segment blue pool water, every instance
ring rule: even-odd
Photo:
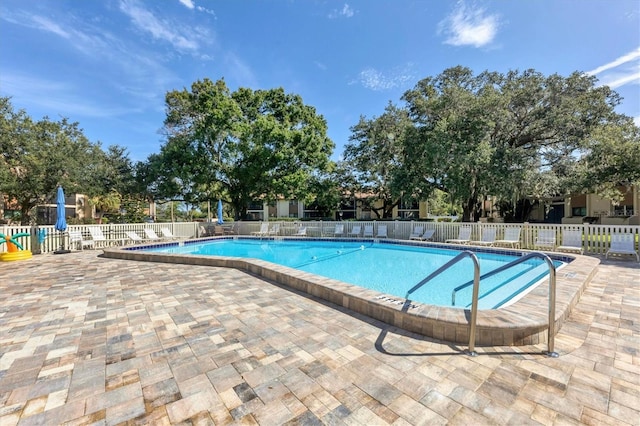
[[[238,257],[260,259],[345,282],[402,298],[406,297],[407,291],[431,273],[461,252],[455,250],[361,241],[273,240],[241,239],[222,239],[197,243],[145,249],[156,252]],[[542,259],[532,259],[481,281],[479,309],[494,309],[510,302],[529,289],[548,274],[548,267]],[[442,306],[452,306],[452,289],[473,280],[473,264],[471,259],[464,259],[424,285],[409,297],[413,301]],[[516,259],[516,256],[477,252],[482,275]],[[465,308],[470,306],[472,285],[457,292],[455,306]],[[557,268],[563,262],[555,261]]]

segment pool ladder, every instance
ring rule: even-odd
[[[472,356],[476,356],[475,347],[477,312],[480,279],[485,278],[515,266],[532,258],[539,258],[544,260],[547,264],[549,268],[549,292],[548,315],[548,337],[547,341],[548,345],[545,354],[550,357],[558,357],[558,353],[554,352],[555,324],[556,284],[556,270],[554,264],[548,256],[542,253],[536,252],[532,252],[480,277],[480,267],[478,259],[474,252],[465,250],[452,259],[422,280],[408,291],[405,297],[408,300],[410,295],[429,281],[466,257],[470,257],[474,264],[474,280],[454,289],[452,293],[452,301],[455,302],[455,293],[459,290],[473,284],[471,310],[471,314],[469,336],[469,347],[466,353]]]

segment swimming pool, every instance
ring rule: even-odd
[[[470,310],[408,301],[404,298],[373,290],[259,259],[227,256],[172,253],[154,249],[196,246],[211,241],[236,239],[241,240],[252,238],[244,236],[212,237],[181,242],[151,243],[133,246],[103,248],[103,256],[107,259],[164,263],[174,274],[179,274],[179,268],[175,269],[169,265],[189,265],[196,267],[235,268],[263,280],[264,285],[280,285],[319,302],[346,309],[366,321],[371,321],[382,328],[386,324],[401,330],[453,343],[468,343],[470,336]],[[479,309],[477,313],[476,345],[498,346],[505,345],[515,346],[541,343],[547,340],[548,326],[549,284],[531,286],[526,295],[509,305],[496,309]],[[556,275],[557,289],[555,330],[559,328],[577,302],[580,295],[597,270],[599,260],[595,257],[558,253],[551,255],[553,259],[567,262],[560,273]],[[383,244],[451,249],[451,245],[398,240],[379,240]],[[474,250],[479,253],[509,254],[517,256],[527,252],[498,248],[471,248],[467,246],[461,248]],[[361,239],[354,242],[365,245],[374,241]],[[304,238],[303,242],[313,244],[318,239]],[[261,241],[276,240],[272,237]],[[353,241],[343,238],[341,242]],[[296,239],[285,237],[285,241]]]
[[[348,241],[253,239],[221,239],[196,243],[147,249],[150,251],[191,255],[224,256],[259,259],[337,280],[401,298],[406,297],[408,290],[461,252],[457,250],[369,241]],[[542,259],[532,259],[480,281],[479,309],[495,309],[512,303],[548,275],[548,267]],[[467,308],[471,305],[472,286],[466,284],[473,280],[473,267],[470,259],[454,265],[410,295],[411,301],[434,305]],[[497,253],[481,252],[477,255],[483,275],[515,260],[517,256]],[[564,263],[556,260],[554,266],[559,267]],[[456,288],[455,301],[455,305],[451,299]]]

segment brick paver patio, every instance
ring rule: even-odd
[[[99,252],[87,251],[61,255],[41,255],[27,261],[0,264],[0,425],[107,424],[346,424],[350,425],[419,424],[640,424],[640,264],[629,260],[604,261],[570,317],[558,332],[555,348],[561,357],[553,359],[540,354],[547,345],[520,347],[477,347],[478,357],[463,355],[464,347],[439,342],[402,331],[232,269],[116,260],[98,257]]]

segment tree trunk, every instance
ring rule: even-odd
[[[33,206],[31,206],[26,203],[21,203],[21,225],[29,225],[30,223],[31,218],[29,214]]]

